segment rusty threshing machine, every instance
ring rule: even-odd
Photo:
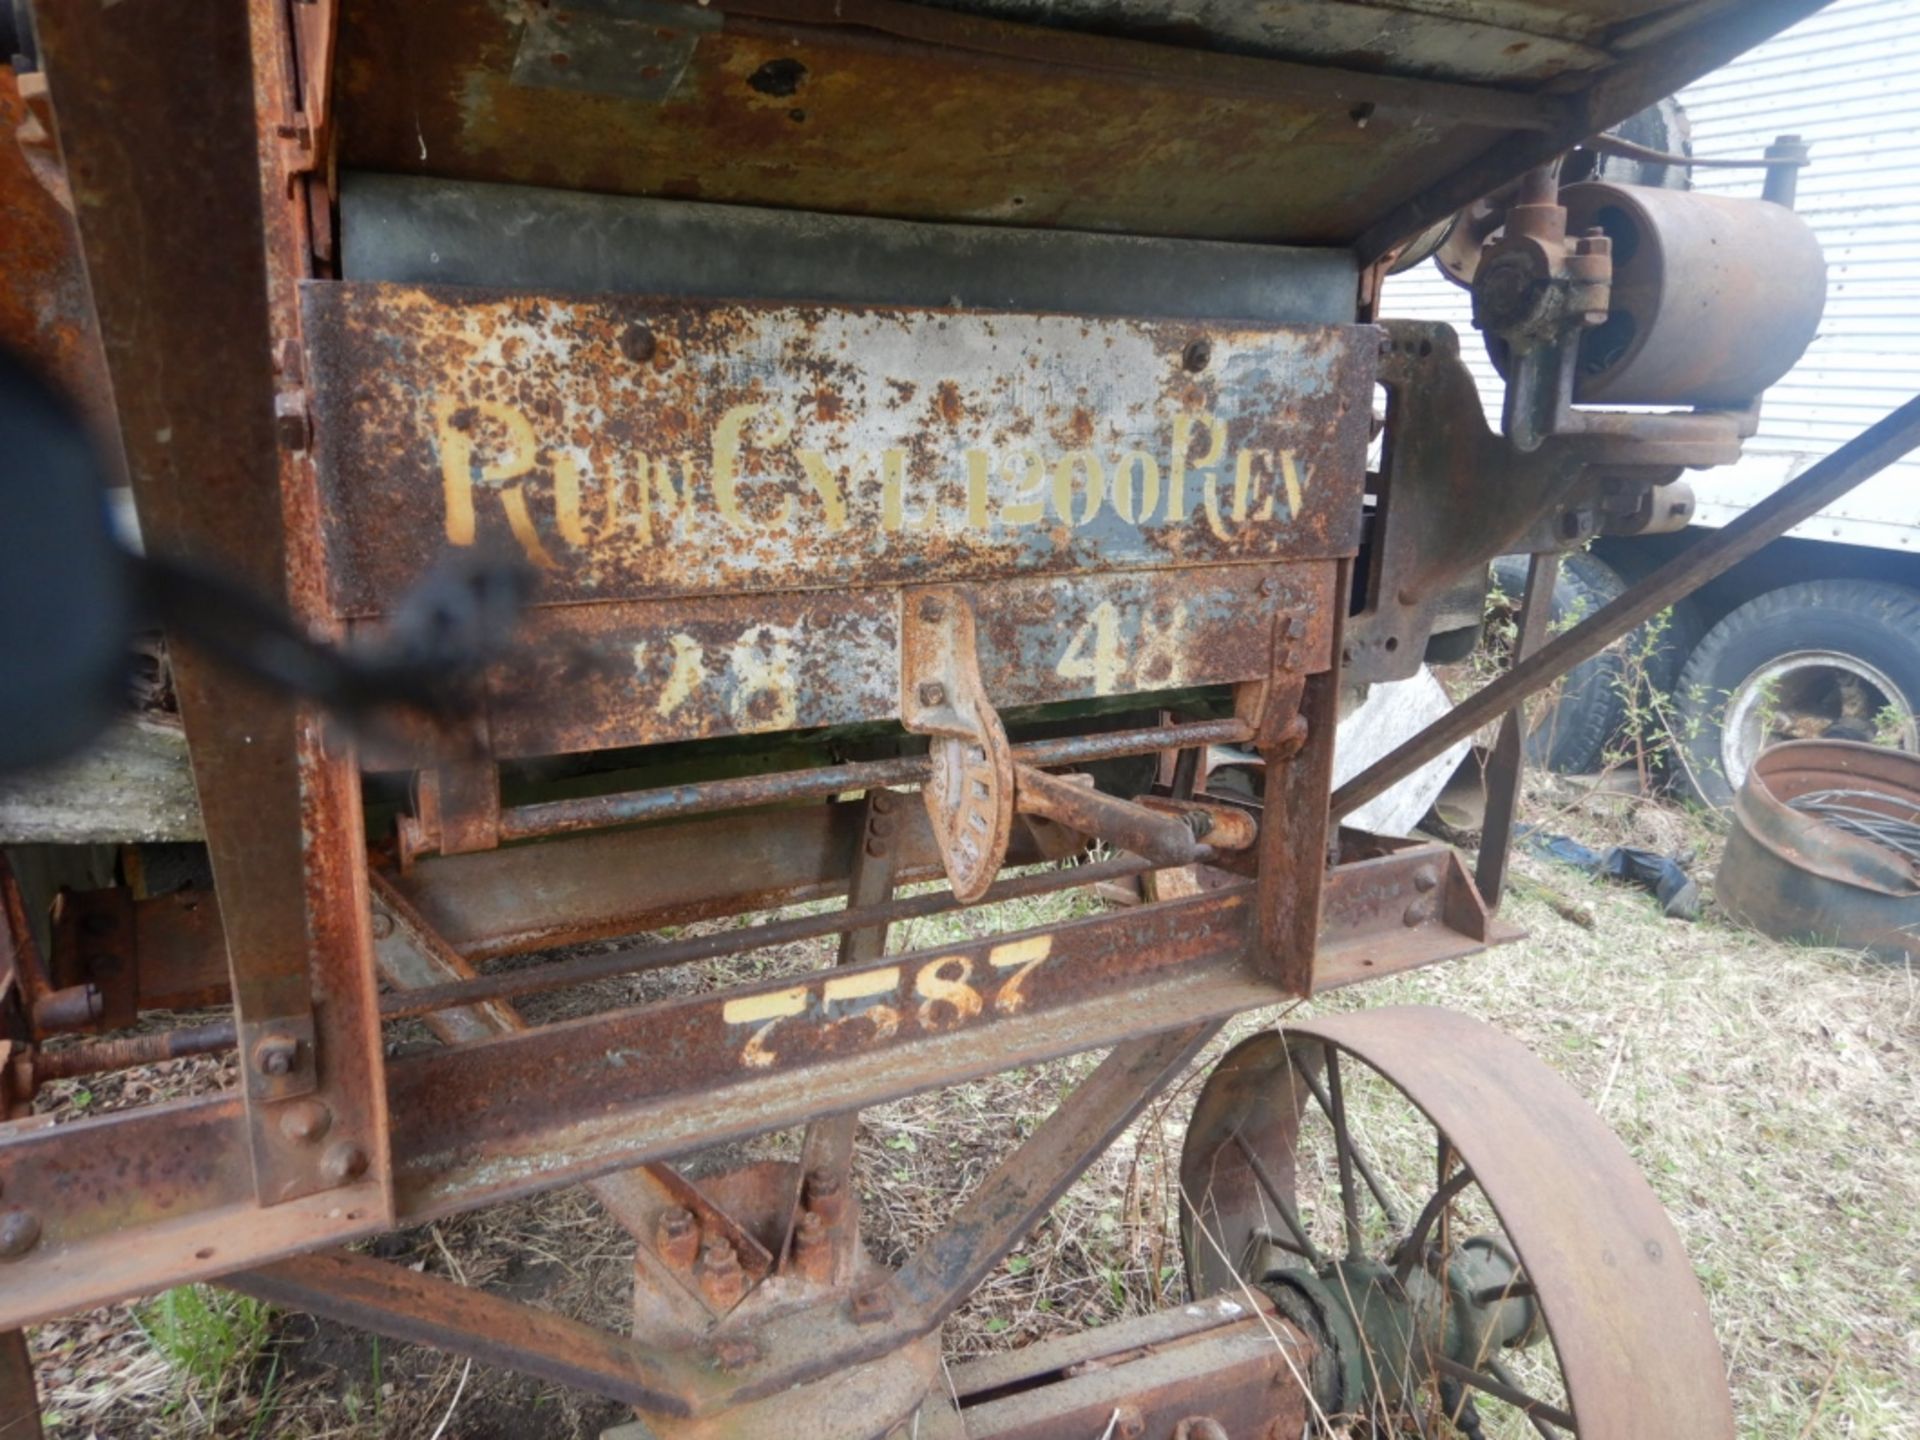
[[[46,919],[11,886],[0,996],[0,1429],[39,1433],[23,1326],[195,1280],[617,1398],[645,1437],[1262,1439],[1317,1434],[1731,1437],[1723,1362],[1688,1257],[1623,1148],[1562,1080],[1489,1027],[1445,1011],[1397,1006],[1271,1027],[1227,1052],[1200,1085],[1178,1173],[1189,1305],[942,1371],[941,1324],[1236,1014],[1478,952],[1516,934],[1496,916],[1520,762],[1519,701],[1904,452],[1919,433],[1911,404],[1562,635],[1541,618],[1562,552],[1668,524],[1684,470],[1729,462],[1819,319],[1825,266],[1791,201],[1804,150],[1783,137],[1746,201],[1621,180],[1600,158],[1685,166],[1609,130],[1819,5],[1785,0],[43,0],[14,4],[5,102],[3,339],[61,381],[130,487],[145,548],[278,604],[316,652],[387,654],[452,561],[532,580],[516,631],[455,708],[344,725],[329,698],[261,682],[183,627],[169,655],[205,830],[210,886],[69,889]],[[861,1107],[1090,1050],[1106,1053],[902,1265],[863,1249],[854,1149]],[[379,1233],[582,1182],[634,1241],[632,1325],[614,1333],[355,1249]],[[1344,707],[1478,630],[1490,556],[1534,556],[1510,667],[1442,720],[1336,787],[1332,736]],[[1367,834],[1342,817],[1494,720],[1488,825],[1476,865],[1447,845]],[[238,1054],[233,1088],[51,1125],[32,1102],[51,1081],[213,1051]],[[1142,902],[927,949],[888,948],[903,921],[1129,880]],[[1383,276],[1436,254],[1472,293],[1481,337],[1377,316]],[[528,997],[668,968],[698,978],[648,999],[538,1024]],[[1502,425],[1484,421],[1460,346],[1488,343],[1508,381]],[[684,1165],[697,1152],[785,1129],[797,1160]],[[832,936],[834,964],[754,970],[741,957]],[[1219,746],[1259,757],[1255,794],[1207,784]]]

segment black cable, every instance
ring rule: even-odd
[[[1831,789],[1808,792],[1787,802],[1789,808],[1811,816],[1840,831],[1883,846],[1915,864],[1920,864],[1920,809],[1899,797],[1875,791],[1852,789]],[[1902,819],[1881,807],[1910,810],[1912,818]]]

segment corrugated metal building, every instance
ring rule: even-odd
[[[1816,230],[1829,261],[1829,296],[1820,333],[1799,365],[1766,396],[1762,428],[1738,466],[1690,474],[1703,524],[1720,525],[1920,390],[1920,82],[1920,5],[1912,0],[1840,0],[1682,94],[1699,156],[1758,156],[1776,135],[1799,133],[1811,146],[1812,164],[1800,174],[1798,208]],[[1804,537],[1920,553],[1920,457],[1911,455],[1793,534]],[[1501,392],[1471,325],[1469,299],[1429,264],[1390,279],[1384,293],[1386,315],[1447,320],[1459,328],[1496,426]],[[1696,170],[1695,189],[1757,196],[1761,171]]]

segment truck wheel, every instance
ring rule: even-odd
[[[1566,676],[1550,706],[1531,718],[1525,753],[1528,761],[1560,773],[1585,774],[1600,768],[1609,743],[1626,722],[1628,706],[1623,684],[1625,669],[1617,646],[1581,664]],[[1594,613],[1625,590],[1623,581],[1608,565],[1588,553],[1573,553],[1563,556],[1551,608],[1551,629],[1556,634]],[[1493,576],[1499,590],[1517,609],[1525,591],[1528,563],[1526,556],[1501,556],[1493,562]]]
[[[1841,579],[1795,583],[1763,594],[1730,612],[1698,643],[1681,674],[1675,705],[1680,728],[1678,757],[1692,792],[1711,805],[1728,806],[1756,756],[1769,745],[1785,740],[1827,738],[1883,743],[1912,752],[1920,749],[1920,591],[1881,582]]]

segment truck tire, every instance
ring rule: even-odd
[[[1559,773],[1584,774],[1601,768],[1608,745],[1627,720],[1628,708],[1624,687],[1625,667],[1617,646],[1577,666],[1567,676],[1551,706],[1533,719],[1526,743],[1526,760]],[[1599,610],[1626,588],[1617,573],[1593,555],[1575,552],[1563,556],[1551,608],[1551,629],[1556,634]],[[1528,557],[1509,555],[1493,561],[1493,575],[1499,590],[1518,606],[1526,587]]]
[[[1920,713],[1920,591],[1878,581],[1827,579],[1791,584],[1759,595],[1726,615],[1695,647],[1682,672],[1675,707],[1679,723],[1678,756],[1688,788],[1700,799],[1719,808],[1730,804],[1755,755],[1780,740],[1818,738],[1872,740],[1920,751],[1915,716]]]

